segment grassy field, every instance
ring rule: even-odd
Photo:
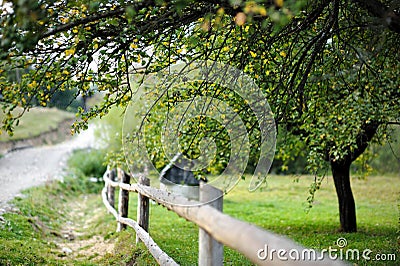
[[[112,215],[106,212],[99,194],[102,185],[90,183],[82,174],[75,174],[58,183],[50,183],[43,187],[32,189],[26,192],[26,197],[14,200],[19,210],[13,213],[4,214],[0,226],[0,265],[31,265],[40,264],[57,265],[134,265],[154,265],[155,261],[141,243],[136,247],[134,232],[130,229],[121,233],[115,233],[116,223]],[[399,176],[371,177],[364,180],[353,179],[352,183],[356,200],[359,232],[350,234],[338,232],[339,222],[336,199],[331,178],[324,180],[321,190],[317,192],[315,205],[309,212],[305,211],[308,188],[312,180],[311,177],[270,176],[267,187],[260,191],[253,193],[247,192],[245,183],[240,184],[224,198],[224,212],[236,218],[256,224],[261,227],[289,237],[306,247],[320,250],[335,246],[336,240],[341,237],[346,238],[348,245],[343,249],[370,249],[374,258],[376,254],[395,254],[397,261],[379,261],[351,260],[358,265],[398,265],[400,257],[399,250]],[[153,203],[150,207],[150,234],[161,248],[182,265],[197,265],[198,228],[175,214]],[[252,265],[247,259],[237,252],[225,247],[224,258],[225,265]],[[136,195],[132,194],[130,205],[130,217],[136,217]],[[74,239],[65,238],[66,229],[73,231]],[[63,253],[63,247],[71,248],[72,253]]]
[[[352,260],[359,265],[398,265],[399,259],[399,211],[398,206],[400,177],[371,177],[366,180],[353,179],[353,187],[356,200],[359,231],[350,235],[338,231],[339,225],[338,208],[332,180],[328,178],[317,195],[315,204],[311,210],[307,212],[306,204],[307,190],[313,178],[309,177],[270,176],[267,189],[253,193],[247,192],[245,183],[239,184],[232,192],[225,196],[224,203],[224,212],[236,218],[256,224],[263,228],[289,237],[306,247],[320,250],[335,246],[336,240],[342,237],[346,238],[348,244],[346,248],[363,250],[369,248],[374,254],[396,254],[397,261],[388,261],[382,262],[372,261]],[[164,250],[183,265],[195,265],[197,261],[197,228],[157,205],[153,205],[151,210],[150,225],[151,234]],[[249,261],[233,250],[225,247],[225,265],[252,265]]]
[[[44,108],[36,107],[31,109],[22,116],[19,123],[18,127],[15,128],[14,136],[10,136],[5,132],[0,133],[0,142],[23,139],[37,136],[43,133],[51,130],[57,128],[60,122],[65,120],[74,118],[74,114],[70,112],[63,111],[55,108]],[[0,121],[2,121],[4,117],[4,113],[0,112]],[[14,111],[19,114],[22,110],[18,109]]]

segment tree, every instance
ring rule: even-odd
[[[330,165],[338,197],[341,229],[347,232],[357,231],[355,205],[350,184],[350,164],[365,151],[370,142],[380,140],[375,136],[385,136],[387,125],[399,123],[399,60],[400,6],[397,1],[382,0],[312,1],[225,1],[128,1],[106,0],[92,1],[88,4],[83,1],[41,1],[26,0],[12,2],[4,10],[0,21],[2,38],[0,54],[1,60],[0,77],[2,109],[9,114],[3,122],[3,129],[11,131],[18,118],[10,112],[18,105],[28,109],[33,101],[46,105],[54,91],[77,87],[81,96],[94,94],[92,83],[105,94],[103,103],[88,111],[80,110],[81,122],[74,123],[74,131],[85,127],[88,119],[95,116],[104,116],[112,106],[127,104],[134,94],[130,85],[129,74],[140,72],[145,75],[164,69],[177,61],[190,62],[197,59],[227,62],[252,76],[268,97],[276,122],[287,137],[277,154],[283,161],[307,146],[308,170],[319,178],[312,188],[317,188],[324,174],[319,171]],[[14,68],[26,68],[28,65],[34,68],[17,83],[5,79],[5,73]],[[96,68],[91,62],[97,62]]]

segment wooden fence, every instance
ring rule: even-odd
[[[295,243],[291,240],[260,228],[252,224],[238,220],[222,213],[222,192],[204,183],[200,183],[200,201],[189,200],[182,196],[151,187],[146,174],[136,174],[137,183],[130,184],[131,176],[122,171],[123,170],[107,170],[103,177],[105,185],[102,191],[102,197],[104,204],[108,210],[117,219],[117,232],[129,226],[136,230],[136,242],[142,241],[155,259],[161,265],[179,265],[171,258],[157,245],[148,232],[149,218],[149,199],[150,199],[172,211],[181,217],[199,226],[199,252],[198,265],[223,265],[223,244],[241,253],[257,265],[345,265],[343,261],[329,259],[328,254],[320,254],[313,250],[307,249]],[[137,221],[128,218],[128,211],[129,191],[138,193]],[[118,212],[114,207],[115,202],[114,195],[114,188],[119,188]]]

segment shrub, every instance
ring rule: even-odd
[[[84,176],[89,177],[96,177],[98,178],[102,176],[106,170],[106,167],[104,163],[105,157],[105,152],[101,150],[91,149],[85,149],[83,150],[76,150],[68,160],[68,166],[75,172]]]

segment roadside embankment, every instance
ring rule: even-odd
[[[51,145],[59,143],[64,141],[72,137],[70,133],[70,128],[74,120],[75,119],[66,119],[58,124],[58,126],[54,128],[51,128],[47,131],[42,133],[37,136],[22,139],[3,141],[0,142],[0,154],[5,154],[12,151],[26,148],[30,147],[34,147],[44,145]]]

